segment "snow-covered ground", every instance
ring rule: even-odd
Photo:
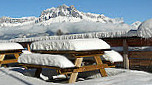
[[[94,75],[89,77],[86,79],[82,81],[82,78],[80,78],[81,75],[85,75],[84,74],[80,74],[79,79],[78,77],[78,82],[77,82],[73,84],[69,84],[70,85],[152,85],[152,74],[150,73],[139,71],[127,70],[123,69],[107,68],[106,70],[108,74],[108,77],[100,77],[99,73],[94,74]],[[8,84],[15,85],[51,85],[58,84],[56,85],[62,84],[69,85],[65,81],[61,81],[55,82],[57,83],[50,81],[51,82],[47,82],[41,79],[33,77],[35,70],[26,70],[20,67],[13,67],[5,68],[1,67],[0,70],[0,79],[1,85],[10,85]],[[43,70],[42,74],[46,76],[51,76],[52,74],[56,74],[54,70],[44,69]]]

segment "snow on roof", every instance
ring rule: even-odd
[[[24,49],[20,44],[16,43],[0,43],[0,50],[3,51],[7,50],[11,50]]]
[[[31,49],[34,50],[61,50],[59,51],[66,50],[73,50],[78,51],[87,50],[91,50],[106,49],[110,49],[110,46],[104,41],[103,40],[94,38],[95,39],[80,39],[64,40],[55,40],[41,41],[35,42],[30,45]]]
[[[150,20],[147,20],[142,23],[141,24],[138,29],[137,32],[138,36],[146,38],[152,37],[152,19],[148,19]]]
[[[74,39],[78,39],[93,38],[106,38],[119,37],[123,37],[128,36],[127,33],[129,31],[123,31],[121,32],[97,32],[89,33],[75,34],[68,35],[56,36],[46,36],[38,37],[24,38],[17,38],[8,40],[8,42],[32,42],[36,41],[51,40],[61,40]]]

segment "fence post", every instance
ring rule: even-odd
[[[127,39],[123,39],[123,64],[125,69],[129,69],[129,65],[128,52],[128,46]]]

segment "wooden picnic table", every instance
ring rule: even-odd
[[[47,68],[56,69],[58,73],[59,72],[61,74],[71,74],[70,76],[69,83],[74,83],[76,80],[79,72],[91,71],[95,70],[99,70],[102,77],[108,76],[107,75],[107,74],[105,70],[105,68],[106,68],[110,67],[106,64],[103,64],[103,63],[100,56],[102,56],[104,53],[104,51],[109,51],[112,49],[106,49],[102,50],[96,50],[80,51],[38,51],[40,50],[36,51],[31,51],[35,53],[50,54],[68,54],[73,55],[71,56],[75,58],[75,66],[77,67],[71,68],[65,68],[53,67],[41,65],[37,65],[23,64],[22,65],[26,67],[32,67],[37,68],[35,75],[37,77],[39,77],[42,70],[42,68]],[[82,62],[84,58],[85,57],[93,57],[95,60],[96,65],[92,65],[82,66]]]

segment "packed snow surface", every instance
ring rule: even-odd
[[[55,85],[53,84],[62,85],[94,85],[152,85],[152,74],[150,73],[139,71],[128,70],[120,69],[111,68],[107,68],[106,71],[108,75],[108,77],[103,77],[97,76],[100,74],[98,73],[97,73],[91,76],[95,76],[86,80],[76,82],[73,84],[63,83],[65,82],[60,81],[56,83],[51,82],[47,82],[41,79],[40,79],[33,77],[34,75],[35,70],[29,69],[27,69],[27,70],[20,67],[11,67],[9,68],[0,68],[0,79],[1,85],[10,85],[8,84],[15,85]],[[56,75],[56,71],[47,69],[43,69],[42,74],[42,75],[46,75],[44,76],[48,77],[52,75]],[[83,77],[79,77],[78,80],[81,78]]]
[[[78,51],[87,50],[91,50],[106,49],[110,49],[110,46],[104,41],[103,40],[94,38],[95,39],[80,39],[64,40],[57,40],[43,41],[33,42],[30,46],[32,50],[60,50],[58,51],[67,50],[73,50]]]
[[[113,50],[109,51],[104,51],[104,55],[102,56],[106,59],[104,60],[111,61],[112,63],[117,62],[122,62],[123,61],[123,57],[117,52]]]
[[[21,47],[23,46],[17,43],[0,43],[0,50],[3,51],[8,50],[12,50],[23,49],[25,48]]]
[[[64,56],[63,55],[59,55],[45,54],[31,53],[25,53],[24,55],[24,53],[18,58],[18,62],[21,63],[29,64],[40,65],[53,66],[62,68],[75,67],[75,65],[69,60]]]
[[[152,19],[148,19],[150,20],[147,20],[142,23],[141,24],[138,29],[137,32],[138,36],[146,38],[152,37]]]

